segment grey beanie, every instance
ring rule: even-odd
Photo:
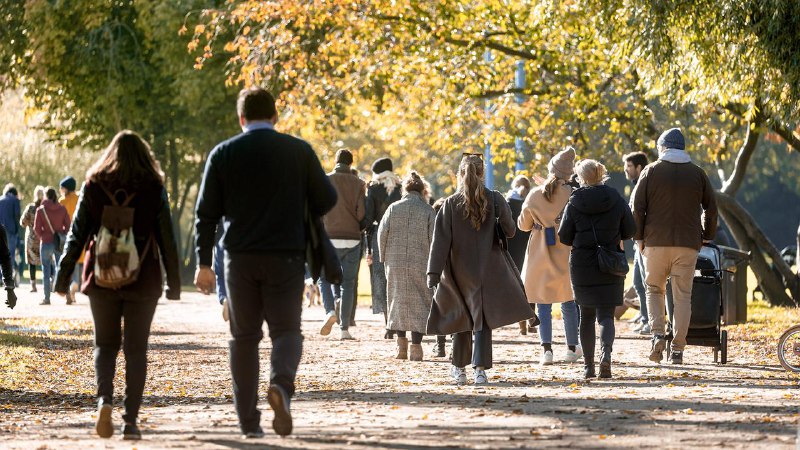
[[[661,134],[657,141],[657,146],[662,146],[666,148],[671,148],[676,149],[685,150],[685,140],[683,134],[679,128],[673,128],[668,130],[667,130]]]
[[[564,150],[556,154],[548,163],[548,171],[559,179],[568,180],[573,173],[574,165],[574,161],[577,153],[573,147],[569,146]]]

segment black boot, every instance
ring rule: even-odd
[[[612,347],[609,345],[603,345],[602,348],[600,364],[600,369],[599,378],[612,378],[611,369],[611,359]]]
[[[584,368],[584,378],[587,379],[594,378],[596,377],[594,361],[588,362],[590,361],[586,361]]]

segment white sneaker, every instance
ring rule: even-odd
[[[222,316],[223,320],[227,322],[228,321],[230,320],[230,312],[228,304],[228,300],[226,296],[224,299],[223,297],[222,308]]]
[[[542,355],[540,360],[540,364],[543,365],[552,365],[553,363],[553,352],[551,351],[544,351]]]
[[[462,385],[466,384],[466,370],[462,367],[460,368],[453,365],[451,367],[450,374],[452,378],[453,378],[457,385]]]
[[[321,335],[326,336],[330,334],[332,327],[337,321],[337,316],[335,311],[330,311],[327,315],[322,327],[321,326],[320,333]]]
[[[632,331],[636,333],[640,332],[645,325],[643,322],[639,322],[633,327]]]
[[[350,334],[348,330],[343,330],[345,329],[341,330],[340,339],[341,340],[355,340],[355,338]]]
[[[487,384],[488,383],[488,379],[487,377],[484,369],[480,367],[476,367],[474,370],[474,384],[479,385]]]
[[[582,349],[581,346],[576,346],[576,350],[575,351],[567,350],[565,358],[565,362],[570,363],[574,363],[578,361],[583,355]]]
[[[646,324],[638,331],[640,335],[649,335],[653,332],[652,331],[650,324]]]

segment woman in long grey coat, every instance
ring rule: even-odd
[[[471,361],[474,368],[475,384],[487,384],[486,370],[492,367],[491,330],[534,317],[526,299],[521,279],[508,252],[499,245],[495,223],[499,224],[505,236],[513,236],[516,230],[509,205],[499,192],[488,190],[484,184],[484,165],[481,156],[468,154],[463,157],[459,167],[457,192],[446,199],[436,218],[432,245],[428,265],[428,286],[437,286],[427,326],[427,334],[441,335],[454,333],[451,375],[459,385],[466,383],[465,366]],[[474,349],[471,342],[473,332],[475,339]]]
[[[387,286],[388,318],[387,329],[396,332],[398,350],[397,359],[409,359],[421,362],[423,355],[421,343],[425,330],[433,294],[426,284],[426,266],[433,234],[435,215],[432,207],[425,201],[424,196],[426,190],[424,181],[416,172],[412,172],[402,181],[403,199],[389,206],[380,223],[378,233],[379,253],[386,269]],[[409,342],[406,334],[407,330],[411,332],[411,344],[409,356]]]

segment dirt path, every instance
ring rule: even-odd
[[[122,441],[118,435],[104,441],[93,436],[93,369],[91,359],[91,321],[86,297],[79,296],[79,305],[67,307],[57,296],[52,307],[40,307],[34,294],[23,294],[17,310],[0,312],[0,447],[12,449],[81,448],[166,448],[385,449],[389,450],[457,448],[494,449],[539,448],[685,448],[708,447],[745,448],[794,448],[798,432],[799,378],[753,355],[753,350],[733,334],[728,366],[713,365],[710,348],[688,347],[684,366],[656,366],[645,359],[649,341],[630,332],[628,323],[618,322],[613,381],[582,381],[582,365],[538,366],[539,349],[534,336],[519,336],[515,326],[495,331],[495,369],[489,371],[491,385],[480,387],[451,385],[446,358],[429,358],[433,338],[425,338],[425,362],[395,361],[393,343],[382,339],[382,320],[363,307],[357,313],[356,342],[343,342],[317,334],[324,313],[319,306],[304,311],[305,352],[298,378],[298,395],[294,401],[295,433],[284,440],[271,434],[259,441],[240,440],[232,403],[227,358],[227,331],[214,298],[189,293],[179,302],[162,301],[156,315],[150,353],[151,363],[142,418],[144,440],[134,444]],[[264,430],[270,430],[271,413],[262,401]],[[563,358],[564,345],[556,344],[556,359]],[[556,323],[556,340],[562,343],[562,327]],[[269,343],[265,341],[262,362],[268,361]],[[117,393],[122,394],[122,377],[118,378]],[[116,410],[115,424],[121,420]]]

